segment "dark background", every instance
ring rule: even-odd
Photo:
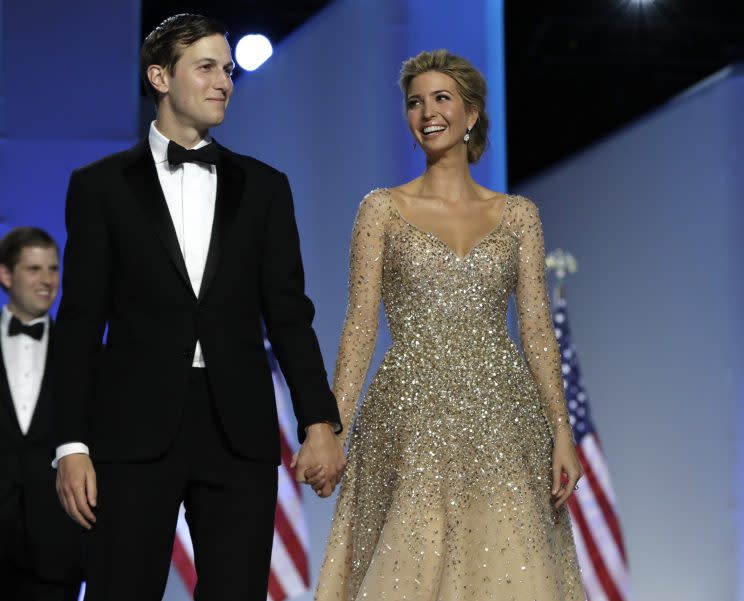
[[[601,138],[729,64],[744,60],[744,0],[505,0],[508,179],[513,185]],[[200,12],[219,18],[228,26],[233,44],[245,33],[264,33],[275,45],[330,2],[316,0],[216,0],[204,1],[142,0],[142,33],[143,37],[165,17],[178,12]],[[467,10],[467,2],[462,2],[456,10]]]

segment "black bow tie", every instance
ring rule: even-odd
[[[172,165],[179,165],[186,162],[199,162],[211,164],[216,164],[218,159],[218,153],[215,143],[210,143],[197,149],[187,149],[170,140],[167,150],[167,154],[168,162]]]
[[[45,323],[41,322],[31,325],[25,325],[13,315],[10,321],[8,329],[8,336],[13,336],[21,334],[25,334],[37,340],[41,340],[44,333]]]

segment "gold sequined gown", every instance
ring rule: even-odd
[[[393,341],[372,381],[352,431],[346,477],[342,483],[315,599],[319,601],[509,601],[584,600],[567,510],[551,506],[551,432],[568,426],[558,356],[547,300],[542,231],[536,206],[524,197],[508,196],[499,225],[460,258],[438,238],[403,219],[386,189],[373,191],[362,200],[352,235],[349,306],[337,361],[334,387],[345,425],[350,422],[375,346],[380,299],[384,305]],[[507,335],[506,314],[508,297],[515,293],[526,363]]]

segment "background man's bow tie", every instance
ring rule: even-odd
[[[32,325],[25,325],[14,316],[12,316],[8,328],[8,336],[15,336],[21,334],[25,334],[37,340],[41,340],[44,332],[45,324],[43,321]]]

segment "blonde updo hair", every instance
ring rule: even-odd
[[[467,108],[475,108],[478,112],[479,117],[470,133],[470,139],[467,144],[467,157],[469,163],[475,163],[480,159],[488,144],[488,136],[489,120],[485,109],[487,90],[487,84],[481,73],[467,60],[451,53],[445,49],[430,51],[424,51],[413,57],[403,62],[400,75],[399,84],[404,96],[404,103],[410,84],[415,77],[429,71],[436,71],[449,76],[454,80],[458,92],[462,98]]]

